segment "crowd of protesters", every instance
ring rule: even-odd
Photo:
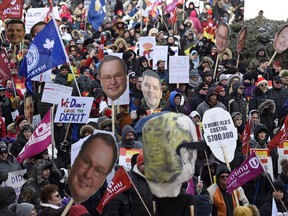
[[[195,197],[198,215],[272,215],[272,198],[274,197],[279,214],[287,212],[288,204],[288,159],[279,161],[279,155],[276,148],[269,152],[272,158],[273,172],[268,175],[261,174],[238,189],[241,206],[236,207],[234,198],[226,192],[226,181],[229,174],[245,160],[240,137],[248,120],[252,120],[250,148],[266,149],[268,143],[277,133],[282,126],[288,111],[288,72],[279,61],[273,61],[272,66],[268,65],[269,59],[265,46],[255,44],[255,55],[250,64],[240,68],[236,67],[236,59],[228,48],[219,56],[219,64],[216,65],[217,53],[214,39],[216,22],[224,21],[228,23],[242,22],[244,1],[236,0],[227,0],[205,1],[201,12],[198,3],[188,0],[185,4],[177,3],[175,23],[171,19],[170,14],[163,10],[161,15],[149,15],[141,20],[139,15],[133,18],[128,15],[135,7],[139,8],[139,1],[124,2],[117,0],[113,11],[96,30],[87,21],[88,10],[84,8],[83,2],[72,1],[70,6],[64,2],[59,3],[60,18],[57,22],[60,34],[65,46],[72,68],[65,64],[52,70],[53,83],[73,87],[72,96],[94,97],[90,113],[90,118],[98,119],[85,124],[54,124],[54,137],[58,157],[52,156],[51,149],[47,149],[19,164],[16,158],[27,142],[35,129],[32,118],[39,113],[42,119],[52,105],[42,102],[43,83],[33,81],[34,94],[22,90],[24,79],[17,74],[20,65],[28,50],[29,43],[47,23],[41,22],[34,25],[30,32],[26,32],[25,38],[21,46],[12,46],[9,40],[1,40],[1,48],[7,51],[12,77],[0,86],[0,103],[1,109],[0,128],[0,180],[5,181],[9,172],[27,168],[26,179],[16,203],[15,192],[8,187],[0,187],[0,215],[61,215],[70,198],[66,182],[70,161],[71,145],[80,139],[90,135],[96,129],[111,131],[114,123],[118,149],[123,148],[142,149],[141,136],[134,128],[137,122],[148,115],[149,109],[142,92],[143,71],[152,70],[152,60],[138,54],[139,37],[151,36],[155,37],[157,45],[168,46],[168,57],[176,54],[170,47],[178,47],[178,55],[188,55],[190,62],[189,83],[169,84],[169,69],[165,67],[165,61],[159,60],[155,71],[160,77],[159,87],[162,91],[158,110],[181,113],[191,117],[196,126],[198,139],[203,139],[201,119],[206,111],[217,106],[229,112],[239,136],[234,154],[234,158],[230,165],[231,171],[216,158],[210,150],[207,151],[208,161],[203,152],[199,152],[195,175],[192,181],[195,190],[190,194]],[[104,45],[104,55],[115,53],[123,53],[123,59],[126,65],[129,82],[129,104],[120,106],[113,119],[111,109],[107,104],[108,99],[100,84],[97,68],[101,60],[100,55]],[[119,195],[108,204],[104,211],[103,215],[149,215],[134,189],[130,189]],[[145,179],[143,154],[132,157],[130,174],[133,181],[148,208],[152,212],[153,196]],[[73,205],[68,215],[99,215],[96,208],[107,187],[106,181],[101,189],[83,203]],[[26,9],[44,7],[54,3],[49,0],[46,6],[41,0],[31,0]],[[215,182],[209,178],[209,172],[216,177]],[[77,76],[76,81],[69,77],[73,72]],[[8,35],[7,28],[0,36]],[[212,75],[216,66],[216,79]],[[162,2],[158,7],[164,7],[166,2]],[[149,6],[143,1],[144,9]],[[183,191],[188,187],[184,183]]]

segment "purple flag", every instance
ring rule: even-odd
[[[28,141],[25,145],[22,150],[17,157],[18,162],[21,163],[27,158],[31,157],[45,150],[51,143],[51,125],[50,108],[49,110],[46,114],[43,119],[34,131]]]
[[[178,0],[173,0],[172,2],[164,7],[164,10],[168,13],[170,13],[176,9],[176,5]]]
[[[250,180],[254,178],[260,174],[264,171],[263,167],[259,159],[255,153],[254,151],[239,167],[232,171],[227,180],[227,190],[231,195],[233,191],[234,190],[241,186]]]

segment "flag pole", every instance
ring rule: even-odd
[[[114,100],[112,100],[112,131],[115,136],[115,111]]]
[[[54,155],[55,151],[55,147],[54,134],[54,121],[53,117],[55,106],[55,104],[53,104],[53,105],[50,109],[50,113],[51,129],[51,136],[52,152],[52,167],[54,167],[54,160],[55,162],[54,158],[55,159]]]
[[[76,78],[74,72],[73,74],[73,69],[70,61],[69,60],[67,53],[62,40],[60,36],[60,34],[58,30],[56,27],[57,26],[54,16],[54,14],[51,15],[53,15],[52,19],[53,19],[54,26],[57,30],[56,32],[57,32],[58,37],[60,41],[60,43],[64,52],[64,54],[66,58],[66,63],[68,63],[69,67],[75,82],[78,93],[80,97],[82,96],[80,91],[79,88],[77,81],[76,83]]]
[[[66,216],[66,215],[70,209],[73,204],[73,199],[72,196],[69,202],[62,213],[61,216]]]
[[[130,176],[124,168],[126,174],[128,177],[130,181],[133,186],[133,187],[135,190],[140,199],[146,210],[149,216],[152,216],[148,208],[144,202],[140,194],[132,180]]]

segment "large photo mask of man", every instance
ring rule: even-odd
[[[75,160],[71,170],[69,174],[68,180],[68,184],[69,190],[73,199],[75,203],[79,203],[83,202],[98,191],[102,186],[107,176],[112,170],[117,159],[117,147],[114,138],[110,134],[102,133],[96,133],[98,134],[91,135],[82,145],[78,155]]]
[[[145,101],[147,105],[150,109],[154,109],[158,107],[160,103],[162,96],[162,89],[159,75],[155,72],[151,70],[147,70],[143,72],[142,77],[143,81],[142,82],[142,86],[141,86]]]
[[[239,33],[238,37],[237,38],[237,44],[236,51],[237,49],[237,53],[239,56],[242,50],[243,50],[247,35],[247,28],[248,27],[244,26]]]
[[[125,91],[127,87],[127,67],[124,61],[120,58],[116,56],[111,56],[111,55],[103,58],[100,63],[98,69],[98,77],[99,79],[104,92],[112,101],[114,101],[120,97]]]
[[[280,29],[277,33],[274,38],[273,46],[276,52],[280,54],[285,51],[288,47],[288,25],[286,25]]]
[[[216,44],[217,52],[218,54],[222,54],[226,49],[228,45],[230,34],[230,30],[228,24],[225,22],[220,22],[217,29],[216,34],[215,41],[216,39]]]
[[[197,149],[203,148],[202,150],[206,148],[206,144],[202,142],[198,142],[197,134],[195,126],[191,119],[187,116],[183,114],[168,112],[170,113],[165,113],[151,119],[145,123],[142,132],[143,149],[145,162],[145,176],[152,193],[158,198],[171,197],[176,197],[179,195],[182,184],[192,178],[195,170],[195,164],[197,157]]]
[[[30,124],[33,124],[34,108],[34,106],[35,100],[31,92],[26,91],[25,95],[24,96],[24,115]]]
[[[23,41],[25,34],[25,25],[23,21],[18,19],[11,19],[6,25],[6,34],[7,38],[13,46],[14,45],[18,45]]]

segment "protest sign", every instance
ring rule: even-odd
[[[274,174],[273,173],[273,168],[272,159],[269,151],[268,148],[264,149],[252,148],[250,150],[251,155],[254,151],[256,153],[262,164],[266,172],[268,172],[273,179]]]
[[[49,7],[45,7],[43,8],[29,8],[27,11],[25,19],[25,32],[28,33],[30,32],[30,30],[33,26],[35,24],[40,21],[44,21],[44,20],[46,16],[48,11],[49,11]],[[58,8],[59,7],[53,7],[53,14],[55,18],[61,20],[59,15]]]
[[[135,149],[131,148],[133,149],[120,148],[119,161],[119,165],[120,165],[126,168],[126,170],[130,170],[132,165],[131,164],[131,159],[134,154],[138,154],[143,151],[141,150],[143,149]]]
[[[281,160],[285,159],[288,160],[288,140],[285,141],[285,142],[280,145],[279,145],[277,150],[279,155],[278,162],[278,173],[280,174],[282,170],[281,161]]]
[[[54,121],[56,123],[87,123],[89,116],[93,100],[93,97],[65,97],[67,98],[62,98],[58,106]]]
[[[223,150],[230,153],[226,155],[229,163],[233,160],[234,156],[234,152],[236,148],[237,134],[237,130],[234,125],[231,117],[230,113],[221,108],[213,108],[208,110],[204,113],[203,120],[203,125],[204,137],[207,144],[210,148],[214,155],[221,161],[225,163],[226,162],[224,156]]]
[[[6,182],[4,182],[4,187],[9,186],[13,188],[14,188],[16,195],[16,200],[17,200],[21,190],[22,185],[24,184],[26,180],[25,180],[23,176],[26,172],[26,168],[25,170],[20,170],[8,173],[8,178]]]
[[[123,57],[123,53],[111,53],[108,55],[116,56],[122,59]]]
[[[165,69],[167,69],[167,62],[168,46],[154,46],[153,51],[154,52],[153,59],[153,68],[151,69],[156,70],[157,68],[157,63],[160,59],[161,60],[165,61]]]
[[[149,60],[153,58],[153,54],[154,52],[153,50],[156,45],[156,41],[155,37],[139,37],[139,47],[140,51],[139,52],[139,56],[144,56]]]
[[[170,84],[175,83],[189,83],[189,56],[170,56],[169,59],[169,82]]]
[[[47,70],[47,71],[32,78],[31,80],[35,81],[44,82],[52,82],[51,75],[52,77],[52,70],[50,69],[51,70]]]
[[[43,92],[42,99],[41,101],[44,102],[53,104],[57,104],[61,101],[61,97],[62,98],[70,97],[72,93],[72,87],[53,83],[47,83],[46,81]]]

